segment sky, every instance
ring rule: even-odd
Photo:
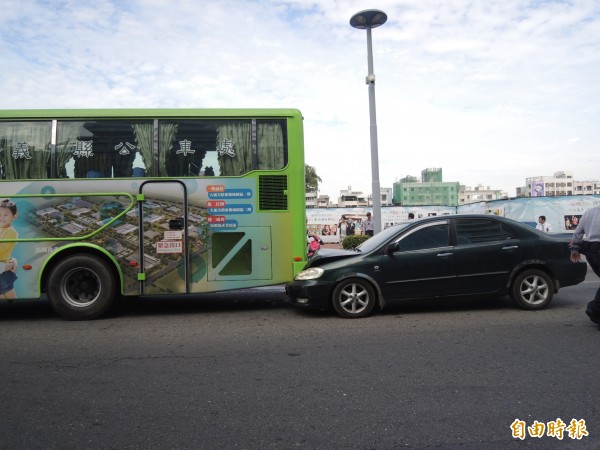
[[[349,26],[351,15],[366,9],[380,9],[388,15],[387,23],[372,30],[380,185],[386,188],[407,175],[419,177],[424,168],[442,168],[444,181],[503,190],[512,197],[529,176],[551,176],[558,171],[570,171],[576,180],[600,180],[600,0],[380,0],[375,2],[330,0],[94,0],[0,0],[0,87],[0,109],[83,108],[299,108],[304,116],[305,162],[315,168],[321,180],[319,192],[336,200],[342,188],[372,193],[370,121],[367,76],[367,32]]]

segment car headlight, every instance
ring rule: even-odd
[[[317,267],[313,267],[302,271],[297,274],[295,278],[295,280],[311,280],[319,278],[324,272],[325,271],[321,268]]]

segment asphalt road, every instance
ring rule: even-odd
[[[398,305],[363,320],[344,320],[330,313],[298,310],[289,303],[280,287],[236,292],[191,299],[129,300],[114,317],[90,322],[69,322],[58,319],[46,302],[0,303],[0,449],[368,449],[429,448],[441,449],[600,448],[600,413],[598,380],[600,376],[600,331],[584,315],[585,304],[592,296],[600,281],[590,272],[588,282],[560,291],[549,310],[526,312],[513,308],[508,299],[435,301]],[[527,426],[561,420],[568,426],[573,419],[590,435],[577,440],[565,434],[562,441],[553,436],[513,438],[511,425],[517,418]]]

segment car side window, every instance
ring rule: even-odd
[[[399,242],[399,247],[400,251],[411,251],[428,249],[449,246],[448,229],[448,223],[441,223],[422,228],[415,231],[402,238]]]
[[[463,245],[497,241],[509,239],[514,237],[514,233],[500,222],[489,219],[456,219],[455,224],[457,239],[457,245]]]

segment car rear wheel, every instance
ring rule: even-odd
[[[337,314],[345,318],[360,318],[368,316],[372,311],[375,305],[375,292],[371,284],[367,281],[357,278],[352,278],[340,282],[336,287],[333,294],[332,301],[333,307]]]
[[[534,269],[530,269],[524,271],[514,279],[511,289],[511,298],[520,308],[528,310],[537,310],[545,308],[552,300],[554,293],[553,282],[549,275],[540,270]]]

